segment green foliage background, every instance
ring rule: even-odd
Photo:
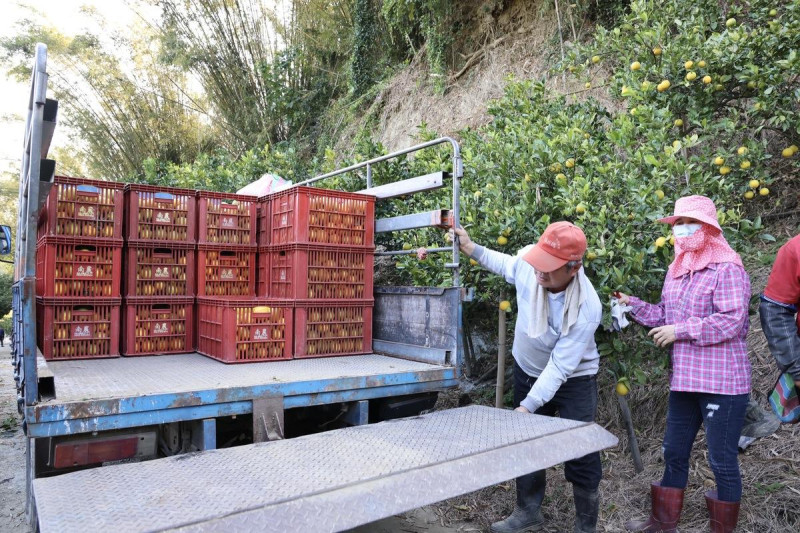
[[[791,147],[800,144],[800,4],[792,1],[730,4],[709,0],[616,1],[595,13],[607,26],[598,25],[590,40],[568,43],[564,58],[542,79],[507,79],[503,96],[488,107],[493,120],[480,128],[458,132],[463,152],[462,223],[477,242],[511,254],[535,240],[550,221],[568,219],[584,228],[590,243],[584,266],[604,302],[617,289],[657,302],[672,252],[669,229],[655,220],[671,212],[675,199],[688,194],[704,194],[715,200],[727,239],[746,256],[758,240],[776,240],[764,230],[760,214],[796,208],[798,157]],[[187,112],[187,105],[174,105],[164,114],[165,98],[133,99],[100,115],[82,114],[89,143],[101,141],[104,123],[110,122],[126,143],[102,153],[120,169],[113,176],[125,180],[231,192],[269,171],[296,182],[386,152],[373,138],[370,121],[354,139],[352,153],[336,154],[328,145],[339,130],[320,118],[357,116],[380,88],[381,79],[424,48],[435,92],[446,92],[450,49],[458,25],[453,19],[454,4],[447,0],[386,0],[379,5],[371,0],[294,2],[291,22],[278,21],[275,13],[240,12],[232,19],[221,16],[232,4],[218,0],[191,0],[197,11],[171,0],[164,3],[166,21],[154,37],[157,51],[149,60],[169,67],[148,83],[152,94],[192,73],[203,79],[205,95],[191,104],[208,110],[204,116]],[[640,327],[621,334],[600,331],[597,341],[609,372],[643,382],[662,365]],[[37,39],[47,38],[61,54],[75,61],[96,61],[117,75],[121,69],[89,34],[71,40],[42,28],[29,27],[16,38],[2,42],[7,62],[19,59]],[[452,170],[447,146],[375,166],[374,179],[377,185],[438,170]],[[398,256],[394,282],[446,286],[451,281],[440,257]],[[505,281],[464,261],[462,282],[477,289],[476,316],[510,293]],[[379,202],[379,218],[450,206],[449,191]],[[223,45],[228,37],[264,29],[267,20],[288,46],[278,50],[265,45],[250,54]],[[442,231],[380,235],[377,243],[391,249],[446,246]],[[351,191],[363,188],[364,175],[358,172],[320,184]],[[164,142],[138,143],[137,127],[162,131],[158,120],[164,121]],[[558,89],[563,76],[587,84],[587,90],[564,96]],[[129,138],[117,118],[132,109],[140,113]],[[112,76],[89,78],[100,95],[115,87]],[[204,40],[191,33],[193,15],[212,38]],[[130,76],[118,85],[123,93],[140,94]],[[421,125],[420,141],[438,136]],[[190,142],[181,148],[182,131]],[[186,102],[180,90],[173,100]]]

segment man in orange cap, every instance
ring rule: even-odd
[[[503,275],[508,282],[515,285],[518,310],[512,352],[514,359],[514,401],[517,411],[553,416],[557,413],[567,419],[590,422],[595,420],[597,401],[597,373],[600,359],[593,336],[601,321],[602,307],[597,293],[583,271],[582,259],[588,245],[583,231],[570,222],[554,222],[546,228],[536,245],[527,247],[514,257],[482,247],[473,242],[463,228],[451,230],[459,239],[460,250],[494,273]],[[565,464],[565,478],[572,483],[576,509],[575,532],[595,532],[598,513],[598,488],[602,473],[599,453],[595,452]],[[538,530],[545,524],[540,508],[545,492],[546,472],[541,471],[516,478],[517,500],[513,513],[505,520],[491,524],[492,533],[506,533]]]

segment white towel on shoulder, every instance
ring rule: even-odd
[[[584,270],[582,266],[565,290],[565,297],[560,335],[567,335],[570,329],[577,321],[580,308],[585,301],[586,295],[582,288],[585,277]],[[532,291],[532,301],[533,307],[527,330],[528,337],[537,338],[546,333],[548,328],[549,302],[547,290],[537,283]]]

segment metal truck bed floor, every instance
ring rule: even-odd
[[[618,439],[598,425],[472,405],[408,419],[355,427],[292,439],[211,451],[134,464],[124,464],[33,480],[41,532],[113,531],[117,533],[166,530],[235,532],[239,531],[316,532],[344,530],[471,491],[615,445]]]
[[[48,366],[55,376],[56,402],[81,401],[219,389],[320,380],[438,370],[445,367],[376,354],[227,365],[196,353],[176,355],[48,362]]]
[[[228,365],[195,353],[177,355],[52,362],[48,365],[54,375],[55,398],[25,408],[29,437],[51,437],[252,413],[255,400],[282,397],[284,409],[366,400],[441,390],[458,384],[456,368],[407,360],[377,354]]]

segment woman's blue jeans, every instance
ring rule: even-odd
[[[663,446],[665,463],[665,469],[661,486],[685,489],[688,481],[689,460],[694,441],[701,424],[705,425],[706,439],[709,454],[709,462],[716,479],[718,499],[723,501],[736,502],[741,500],[742,486],[738,460],[738,443],[750,394],[726,395],[692,392],[670,391],[666,427]]]

